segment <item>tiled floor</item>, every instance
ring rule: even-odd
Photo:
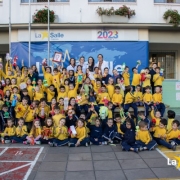
[[[180,171],[173,166],[168,166],[166,158],[156,150],[148,152],[148,151],[141,152],[137,154],[132,152],[122,152],[120,145],[114,146],[100,146],[82,147],[74,148],[62,147],[56,148],[45,145],[44,149],[32,171],[28,179],[29,180],[94,180],[119,180],[154,179],[167,178],[176,179],[180,179]],[[163,153],[167,153],[167,149],[160,148]],[[176,155],[180,155],[180,149],[178,149]],[[15,145],[12,143],[11,147]],[[171,155],[174,153],[172,151]]]

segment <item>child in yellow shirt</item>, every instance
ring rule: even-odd
[[[166,129],[167,121],[166,119],[162,119],[159,124],[159,126],[157,126],[153,128],[152,127],[152,132],[154,132],[153,137],[154,139],[157,143],[158,144],[163,146],[169,149],[171,149],[175,150],[176,146],[174,144],[173,146],[165,140],[166,138]]]
[[[174,146],[176,147],[172,149],[175,150],[177,145],[180,145],[180,132],[179,128],[180,124],[178,120],[174,120],[172,123],[172,129],[167,133],[166,137],[166,141],[171,143],[172,146],[176,145]]]
[[[174,120],[176,116],[176,113],[174,111],[170,110],[168,110],[167,115],[168,119],[167,128],[167,132],[169,132],[172,128],[172,123]]]
[[[37,100],[40,101],[40,99],[44,98],[44,93],[40,91],[40,90],[39,86],[36,86],[34,91],[33,94],[33,100]]]
[[[57,100],[58,102],[60,98],[61,98],[65,99],[63,98],[67,97],[67,93],[65,89],[65,85],[64,87],[63,85],[59,87],[58,96],[57,95]]]
[[[54,68],[53,70],[53,74],[54,74],[52,77],[52,83],[56,89],[58,89],[60,85],[60,79],[61,75],[59,71],[58,72],[58,68]]]
[[[89,139],[87,136],[87,134],[84,122],[82,119],[78,119],[77,123],[77,127],[75,129],[76,131],[74,135],[72,132],[71,137],[71,139],[69,141],[69,147],[73,147],[84,146],[88,147]]]
[[[116,137],[120,142],[122,140],[123,136],[124,133],[121,131],[121,127],[122,123],[123,123],[119,114],[118,113],[115,117],[115,122],[117,129]]]
[[[147,92],[146,91],[146,87],[149,86],[151,87],[151,81],[150,83],[151,77],[151,75],[149,73],[149,69],[147,68],[145,68],[145,80],[144,80],[142,85],[143,89],[143,93]]]
[[[13,124],[13,120],[12,119],[8,119],[7,122],[7,126],[4,131],[1,135],[1,141],[3,144],[6,143],[4,144],[11,143],[16,133],[16,128]]]
[[[137,114],[138,112],[136,103],[134,103],[135,98],[136,98],[133,93],[132,91],[132,87],[131,86],[127,86],[129,87],[126,87],[126,92],[127,92],[125,96],[124,108],[124,112],[128,112],[128,111],[131,106],[134,110],[134,114],[137,119]]]
[[[130,85],[130,79],[129,68],[127,65],[124,70],[122,75],[124,79],[124,81],[125,87]]]
[[[45,88],[45,91],[47,95],[47,104],[50,105],[51,103],[52,98],[54,98],[56,96],[55,89],[54,85],[52,84],[47,88]]]
[[[16,134],[13,138],[12,143],[23,143],[23,141],[25,141],[27,136],[28,136],[27,126],[25,125],[24,124],[24,119],[23,118],[19,118],[18,122],[18,126],[16,128]]]
[[[34,122],[31,130],[29,136],[26,137],[27,140],[22,143],[25,144],[32,144],[32,145],[36,144],[38,144],[36,145],[41,144],[42,138],[42,129],[40,125],[40,121],[38,120],[34,120]]]
[[[45,124],[42,129],[42,141],[40,141],[44,144],[48,144],[53,142],[54,134],[54,127],[52,118],[48,117],[47,119],[46,117]]]
[[[59,121],[61,118],[65,118],[65,115],[60,113],[60,109],[59,106],[55,106],[54,111],[55,115],[52,117],[53,121],[54,127],[58,127],[59,125]]]
[[[155,140],[153,140],[147,128],[147,124],[143,121],[142,120],[139,124],[139,130],[140,131],[136,132],[136,138],[135,136],[136,142],[136,143],[139,147],[139,149],[140,151],[145,150],[153,150],[157,144]]]
[[[69,85],[68,97],[69,99],[73,97],[75,97],[73,98],[77,97],[77,90],[79,85],[77,82],[75,88],[74,85],[72,83],[70,84]]]
[[[120,92],[120,87],[119,86],[115,86],[115,92],[112,97],[112,102],[114,107],[113,108],[114,110],[117,106],[118,108],[123,102],[123,97],[121,93]]]
[[[151,88],[152,87],[148,86],[144,88],[146,89],[145,90],[146,92],[143,97],[143,101],[145,106],[145,114],[147,118],[149,115],[149,109],[152,105],[153,99],[151,92]]]
[[[110,98],[112,101],[112,99],[114,92],[115,88],[114,87],[114,82],[112,77],[110,77],[108,81],[108,82],[107,86],[106,84],[104,84],[106,87]]]
[[[135,89],[137,86],[138,85],[142,84],[141,83],[141,76],[142,75],[138,74],[138,71],[136,67],[132,68],[133,75],[132,84],[131,84],[133,88],[133,91],[135,91]]]
[[[136,97],[135,102],[137,106],[143,106],[144,105],[143,102],[143,95],[141,91],[141,86],[139,85],[137,85],[135,89],[134,96]]]
[[[151,122],[151,126],[158,126],[160,122],[161,118],[161,113],[158,111],[154,112],[154,108],[152,105],[151,109],[152,108],[150,115],[151,115],[151,120],[152,118]]]
[[[49,87],[51,85],[53,81],[53,77],[51,73],[51,68],[50,67],[46,67],[42,66],[42,70],[44,75],[44,80],[46,80]]]
[[[57,127],[55,129],[54,135],[55,139],[54,137],[53,142],[49,142],[50,147],[51,146],[60,147],[58,146],[63,146],[67,144],[68,144],[69,141],[68,138],[69,133],[68,135],[68,130],[66,126],[65,127],[65,122],[66,122],[65,118],[61,118],[59,121],[59,123]]]
[[[158,86],[156,87],[155,88],[155,93],[153,94],[153,98],[154,106],[155,106],[157,110],[161,112],[161,117],[165,116],[164,115],[165,110],[165,106],[163,102],[162,101],[162,95],[161,90],[159,86]]]
[[[101,94],[100,92],[97,96],[97,99],[99,106],[106,105],[107,105],[108,101],[110,101],[110,99],[109,95],[106,90],[106,88],[103,84],[101,87]]]
[[[164,76],[162,75],[160,75],[160,68],[158,67],[157,66],[155,70],[156,72],[156,73],[153,77],[154,86],[156,86],[154,87],[158,86],[162,87],[162,83],[164,80]]]

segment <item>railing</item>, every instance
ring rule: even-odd
[[[136,0],[88,0],[88,2],[136,2]]]
[[[154,0],[154,3],[180,3],[180,0]]]
[[[30,0],[32,4],[33,3],[39,3],[48,2],[48,0]],[[49,0],[49,2],[69,2],[69,0]],[[21,0],[21,3],[29,3],[29,0]]]

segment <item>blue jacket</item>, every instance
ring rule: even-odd
[[[104,128],[103,136],[108,137],[106,138],[111,138],[116,131],[117,133],[117,128],[114,124],[112,127],[106,126],[105,130]]]
[[[112,77],[109,73],[106,77],[102,77],[102,81],[105,81],[105,84],[108,84],[108,81],[110,77]]]
[[[128,142],[126,143],[131,144],[135,143],[135,127],[134,120],[130,119],[131,127],[131,129],[128,129],[126,126],[126,120],[122,126],[121,124],[121,130],[124,134],[123,137],[123,141]]]
[[[90,137],[95,138],[101,138],[102,136],[102,127],[100,126],[98,127],[94,125],[91,125],[87,127],[90,129]]]

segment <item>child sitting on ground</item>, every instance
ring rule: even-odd
[[[22,118],[19,118],[18,122],[18,126],[16,128],[16,135],[13,137],[12,142],[13,143],[23,143],[23,141],[25,141],[27,136],[28,136],[27,126],[25,124],[24,126],[24,121],[26,121]]]
[[[169,149],[173,149],[175,152],[176,146],[174,145],[172,145],[165,140],[166,136],[166,129],[167,121],[166,119],[162,119],[159,124],[159,126],[154,126],[156,127],[152,128],[151,132],[152,131],[154,132],[153,137],[154,139],[157,143],[158,144],[163,146]]]
[[[84,122],[82,119],[78,119],[77,123],[77,127],[75,129],[76,131],[74,135],[72,132],[71,137],[71,139],[69,141],[69,147],[70,147],[86,146],[87,148],[89,140],[87,137],[87,134]]]
[[[52,146],[56,146],[54,147],[66,145],[69,141],[68,138],[68,130],[66,126],[65,125],[65,120],[66,122],[65,118],[61,118],[59,121],[59,125],[55,128],[54,137],[53,141],[48,143],[50,144],[48,145]]]
[[[167,115],[168,119],[167,126],[167,132],[169,132],[172,128],[172,123],[174,120],[176,116],[176,113],[174,111],[170,110],[168,110]]]
[[[1,140],[2,144],[6,143],[4,144],[11,143],[16,133],[16,128],[13,124],[13,119],[8,119],[7,122],[7,126],[4,131],[1,135]]]
[[[139,130],[140,131],[136,132],[136,143],[138,146],[140,150],[153,150],[157,144],[155,140],[153,140],[147,128],[147,124],[143,121],[142,120],[139,124]]]
[[[122,146],[122,150],[129,151],[133,151],[137,153],[139,151],[138,147],[135,143],[135,127],[134,120],[130,119],[132,118],[127,118],[121,126],[121,131],[124,133],[123,138],[121,145]]]
[[[89,122],[88,124],[88,128],[90,129],[90,143],[96,145],[101,145],[103,141],[102,134],[102,130],[101,123],[100,119],[96,118],[95,120],[95,124],[93,125],[92,126]]]

